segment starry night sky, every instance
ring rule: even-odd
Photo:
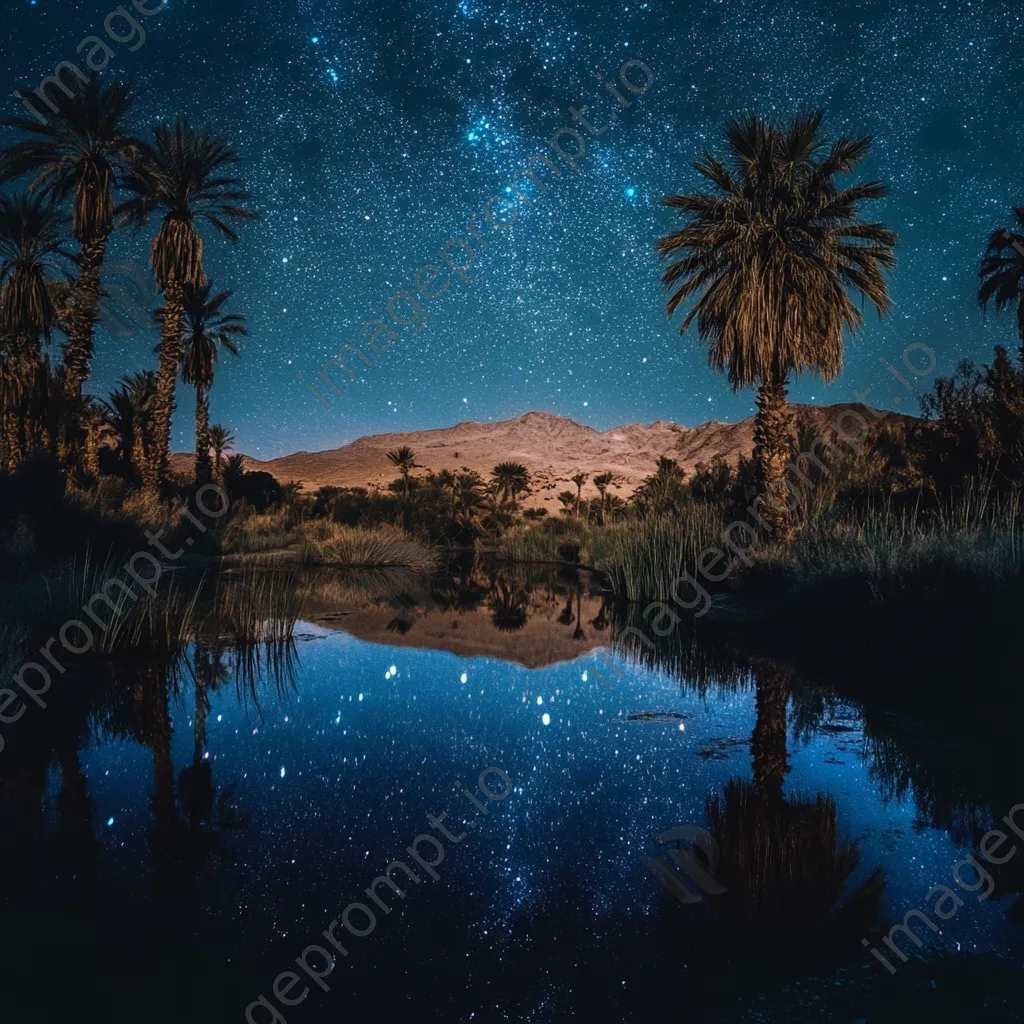
[[[260,457],[336,446],[366,433],[447,426],[466,419],[502,419],[540,408],[604,430],[623,422],[735,420],[753,413],[752,393],[732,394],[725,380],[708,369],[702,345],[667,320],[653,244],[678,221],[658,200],[697,184],[689,163],[706,148],[721,152],[721,124],[728,115],[751,109],[785,118],[805,104],[827,109],[826,135],[873,133],[877,147],[860,174],[888,181],[892,195],[871,210],[902,237],[891,285],[895,309],[880,323],[872,312],[836,384],[805,377],[791,391],[795,401],[845,401],[866,387],[882,407],[903,390],[878,359],[900,366],[906,345],[921,341],[935,350],[939,375],[964,358],[986,360],[994,343],[1016,344],[1012,316],[983,319],[974,302],[977,268],[987,235],[1022,201],[1022,7],[1008,2],[839,3],[833,1],[574,4],[532,0],[423,2],[175,0],[143,23],[148,38],[136,51],[114,42],[110,73],[146,89],[131,127],[142,134],[157,120],[182,115],[233,139],[245,161],[240,170],[264,219],[246,227],[237,249],[208,237],[205,269],[218,287],[235,289],[234,309],[248,315],[251,332],[240,359],[222,361],[211,397],[211,418],[233,430],[240,449]],[[325,409],[294,376],[311,379],[341,343],[359,343],[360,325],[385,313],[388,297],[412,284],[413,276],[522,165],[584,104],[595,127],[622,113],[579,162],[581,173],[552,178],[506,231],[479,228],[491,244],[442,297],[421,300],[428,326],[394,326],[399,339],[368,368],[355,357],[348,364],[361,376]],[[33,88],[89,34],[99,33],[113,0],[6,0],[1,68],[7,84],[7,117],[24,112],[10,90]],[[91,390],[104,394],[123,372],[156,365],[153,334],[139,331],[128,337],[99,336]],[[627,111],[606,91],[596,73],[612,81],[629,58],[649,64],[655,82]],[[182,390],[172,444],[180,451],[192,447],[191,398]],[[109,257],[144,260],[149,237],[118,233]]]

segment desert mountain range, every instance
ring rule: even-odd
[[[569,479],[579,471],[591,475],[612,471],[620,481],[611,491],[626,499],[655,468],[660,455],[675,459],[689,473],[698,463],[711,461],[717,454],[732,464],[753,452],[753,416],[733,424],[713,421],[691,428],[665,420],[649,424],[633,423],[601,431],[546,412],[531,411],[510,420],[482,423],[470,421],[448,428],[365,436],[340,448],[314,452],[302,451],[266,462],[245,456],[245,469],[267,471],[281,482],[300,481],[307,492],[323,486],[364,487],[384,486],[398,475],[385,454],[405,444],[414,450],[420,471],[469,468],[486,477],[497,463],[507,460],[522,462],[532,474],[533,491],[525,504],[558,510],[557,492],[574,487]],[[826,406],[792,405],[793,413],[804,409],[824,431],[844,409],[865,410],[852,402]],[[175,455],[175,470],[187,470],[192,456]],[[595,491],[589,483],[584,489],[585,495]]]

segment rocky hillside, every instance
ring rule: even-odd
[[[315,452],[303,451],[265,462],[246,457],[246,468],[268,471],[280,481],[299,480],[307,491],[326,485],[350,487],[384,485],[397,476],[385,453],[404,444],[412,448],[423,471],[468,468],[486,476],[497,463],[510,459],[525,464],[534,479],[534,492],[527,503],[557,510],[557,492],[574,487],[569,480],[577,471],[591,475],[612,471],[622,482],[611,490],[625,499],[646,476],[653,472],[660,455],[674,458],[688,471],[718,455],[735,464],[740,455],[750,456],[753,448],[753,417],[732,424],[713,421],[691,428],[666,421],[627,424],[604,432],[549,413],[532,411],[514,419],[487,423],[465,422],[450,428],[372,435],[361,438],[341,448]],[[823,429],[844,409],[859,409],[854,403],[828,406],[794,406],[794,411],[805,409]],[[175,456],[175,469],[186,470],[191,459],[187,456]],[[594,491],[589,484],[584,493]]]

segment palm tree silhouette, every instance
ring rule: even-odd
[[[0,157],[0,183],[37,171],[32,187],[42,189],[59,202],[74,193],[71,235],[82,244],[78,259],[79,272],[73,288],[68,338],[63,348],[64,384],[70,396],[80,395],[92,358],[100,292],[100,273],[114,222],[112,188],[116,175],[125,170],[140,148],[140,142],[127,133],[122,123],[137,94],[121,82],[103,83],[95,76],[69,96],[46,124],[18,116],[3,123],[34,136],[15,144]]]
[[[580,516],[581,499],[582,491],[582,487],[587,481],[589,477],[586,473],[579,472],[570,479],[576,486],[577,490],[575,514],[578,519]]]
[[[215,458],[214,469],[216,477],[220,480],[222,469],[222,459],[225,452],[231,448],[235,439],[223,426],[215,424],[210,427],[208,432],[210,444],[213,449]]]
[[[229,291],[212,294],[212,281],[202,285],[188,285],[182,290],[185,315],[185,329],[181,342],[180,360],[182,380],[194,386],[196,393],[196,449],[195,478],[197,485],[208,482],[211,476],[208,391],[211,386],[219,347],[235,356],[239,354],[233,338],[248,334],[243,314],[225,314],[223,307],[233,293]]]
[[[206,132],[198,133],[182,119],[173,124],[163,124],[154,129],[154,144],[142,144],[121,184],[132,196],[117,209],[123,220],[140,229],[157,210],[163,213],[161,225],[150,247],[150,261],[158,288],[164,294],[159,352],[158,383],[154,414],[155,451],[145,467],[144,485],[153,491],[166,479],[175,387],[185,315],[183,288],[189,285],[204,286],[203,241],[196,222],[204,219],[234,244],[239,238],[227,221],[255,219],[257,215],[239,205],[249,198],[238,179],[225,176],[225,169],[239,158],[227,142]]]
[[[714,192],[673,195],[662,201],[686,217],[685,227],[662,238],[655,247],[661,256],[674,258],[661,279],[672,292],[665,309],[670,317],[688,300],[699,295],[682,323],[680,334],[696,319],[699,338],[709,345],[709,363],[726,372],[734,389],[757,386],[754,456],[763,492],[782,479],[789,457],[788,374],[811,370],[832,381],[842,368],[844,331],[854,334],[865,322],[847,290],[857,292],[883,314],[891,307],[883,270],[894,265],[897,236],[882,224],[861,221],[859,204],[886,196],[886,187],[876,180],[838,189],[836,175],[850,173],[870,150],[871,138],[838,138],[823,156],[822,111],[801,113],[786,128],[755,115],[727,122],[725,129],[729,155],[727,164],[706,153],[694,168],[713,185]],[[766,519],[778,528],[785,528],[784,511],[771,499],[766,504]]]
[[[494,482],[503,502],[510,500],[512,511],[516,510],[517,504],[516,500],[519,493],[528,489],[530,481],[530,476],[526,467],[521,463],[510,461],[503,461],[493,468],[492,475]]]
[[[791,688],[790,672],[767,661],[755,664],[756,718],[751,740],[753,782],[731,779],[721,796],[713,793],[707,800],[706,811],[710,829],[721,850],[723,870],[720,878],[728,891],[722,898],[722,907],[741,927],[780,932],[790,937],[820,934],[849,936],[860,933],[874,921],[882,894],[885,876],[879,867],[839,906],[840,893],[860,861],[856,847],[839,839],[836,821],[836,803],[830,795],[784,797],[784,779],[789,770],[787,747],[787,705]]]
[[[524,627],[528,619],[528,615],[524,598],[518,593],[516,588],[499,575],[492,582],[492,596],[490,604],[493,625],[501,632],[516,632]]]
[[[594,477],[593,482],[595,486],[599,491],[601,503],[602,522],[607,511],[608,503],[607,493],[608,487],[617,483],[617,476],[612,472],[605,472]]]
[[[1017,307],[1017,330],[1021,340],[1020,359],[1024,364],[1024,235],[1012,232],[1004,228],[997,228],[990,236],[979,274],[981,281],[977,299],[984,310],[992,303],[997,312],[1015,303]],[[1017,228],[1024,229],[1024,207],[1015,207],[1013,212]]]
[[[399,470],[403,482],[405,498],[409,498],[409,476],[412,469],[419,467],[415,460],[415,454],[411,448],[406,445],[385,453],[388,460]]]
[[[116,442],[122,475],[129,480],[140,478],[144,466],[152,451],[153,441],[153,418],[157,385],[155,371],[143,371],[123,376],[117,387],[102,404],[107,421],[112,429]]]
[[[15,400],[5,406],[5,432],[10,463],[15,464],[36,449],[49,444],[44,417],[48,400],[50,375],[48,359],[42,354],[41,339],[48,340],[58,316],[51,286],[61,268],[60,260],[74,258],[63,246],[59,233],[66,220],[49,196],[22,193],[12,197],[0,196],[0,326],[6,339],[3,354],[5,364],[4,377],[17,383],[7,389]]]

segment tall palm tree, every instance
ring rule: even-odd
[[[238,351],[233,337],[246,335],[245,316],[241,314],[226,314],[223,307],[233,293],[228,291],[212,294],[212,281],[202,285],[186,285],[183,291],[185,315],[185,329],[181,344],[180,359],[182,380],[195,387],[196,395],[196,446],[195,479],[197,484],[208,483],[211,477],[208,392],[211,387],[219,346],[237,357]]]
[[[406,445],[386,453],[386,457],[400,472],[403,482],[405,498],[408,498],[410,492],[409,487],[409,478],[411,470],[419,467],[415,460],[415,454],[411,448]]]
[[[789,454],[788,375],[810,370],[831,381],[842,369],[844,332],[853,336],[865,320],[848,292],[858,293],[884,314],[891,305],[883,269],[894,266],[897,236],[884,225],[861,220],[860,204],[886,196],[886,187],[876,180],[838,188],[835,175],[850,173],[870,150],[871,138],[838,138],[825,153],[821,133],[822,111],[797,114],[787,128],[754,115],[731,121],[724,128],[729,152],[725,163],[706,153],[693,168],[714,187],[712,191],[672,195],[662,201],[686,218],[685,227],[658,240],[657,253],[673,259],[661,278],[672,293],[665,308],[670,317],[689,299],[699,295],[679,329],[683,334],[696,319],[699,338],[709,345],[709,364],[726,371],[733,388],[758,387],[754,454],[763,491],[783,478]],[[783,528],[785,516],[777,501],[767,501],[766,518]]]
[[[978,302],[986,310],[990,302],[997,312],[1010,305],[1016,304],[1018,334],[1021,340],[1020,359],[1024,364],[1024,235],[1000,227],[991,234],[979,273],[982,282],[978,294]],[[1018,206],[1013,211],[1018,228],[1024,229],[1024,206]]]
[[[575,512],[576,518],[579,518],[580,514],[582,490],[582,486],[587,482],[589,475],[585,473],[579,472],[570,479],[577,486],[577,492]]]
[[[60,234],[65,219],[49,196],[21,193],[12,197],[0,196],[0,329],[9,340],[7,358],[13,360],[19,379],[16,396],[9,396],[3,418],[17,430],[12,439],[12,457],[15,462],[46,442],[45,415],[49,382],[49,364],[41,349],[41,338],[48,340],[57,320],[51,285],[62,268],[60,258],[74,258],[63,247]]]
[[[517,494],[529,488],[530,476],[526,466],[520,463],[511,461],[504,461],[493,468],[492,473],[496,488],[501,496],[502,501],[510,500],[512,510],[515,511],[517,506]]]
[[[206,281],[202,263],[203,243],[197,223],[204,219],[234,244],[239,238],[227,221],[253,219],[257,216],[239,204],[250,198],[237,178],[224,176],[227,167],[239,159],[227,141],[213,136],[208,131],[198,132],[181,119],[173,125],[163,124],[154,129],[154,144],[143,144],[121,184],[132,196],[118,208],[122,219],[139,229],[156,210],[162,212],[161,226],[151,245],[150,260],[158,287],[164,296],[159,353],[158,388],[155,410],[155,450],[143,477],[147,489],[156,490],[167,474],[175,386],[185,314],[183,289],[189,285],[204,285]]]
[[[215,462],[214,467],[215,476],[219,479],[222,471],[222,461],[224,453],[233,445],[235,439],[226,428],[216,423],[209,428],[209,441],[214,453]]]
[[[125,169],[138,150],[139,142],[126,132],[122,122],[136,94],[120,81],[105,85],[96,76],[65,100],[57,113],[45,124],[25,117],[12,118],[4,124],[32,135],[0,155],[0,183],[35,172],[32,189],[44,188],[58,203],[74,193],[71,235],[82,245],[78,257],[78,275],[74,286],[68,340],[64,346],[65,386],[69,394],[80,395],[92,358],[100,292],[100,272],[114,224],[112,190],[116,174]]]

